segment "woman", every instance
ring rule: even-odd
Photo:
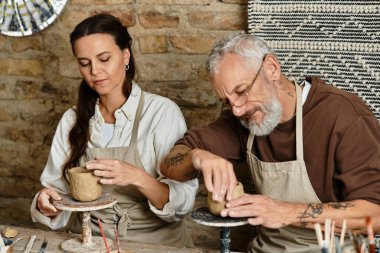
[[[65,112],[56,130],[47,164],[41,176],[41,184],[46,187],[37,194],[32,204],[31,210],[33,221],[41,223],[53,229],[59,229],[68,226],[72,232],[81,233],[81,225],[78,217],[69,225],[70,212],[57,210],[50,201],[60,199],[59,194],[69,194],[69,186],[65,179],[65,175],[70,168],[81,165],[94,172],[100,178],[105,190],[117,196],[117,203],[113,207],[91,212],[92,232],[99,233],[97,218],[101,219],[107,237],[113,238],[114,218],[120,221],[118,225],[120,237],[130,240],[179,246],[191,246],[192,242],[181,220],[192,209],[198,184],[197,180],[182,183],[162,178],[158,169],[160,161],[177,139],[181,137],[186,130],[186,125],[178,106],[167,98],[145,92],[134,82],[135,66],[131,48],[132,41],[127,29],[113,16],[106,14],[99,14],[88,18],[77,25],[69,37],[73,52],[77,60],[79,69],[83,79],[80,85],[77,105]]]

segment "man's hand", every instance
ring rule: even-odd
[[[39,193],[37,201],[37,209],[44,215],[48,217],[50,217],[57,216],[60,212],[61,214],[61,210],[56,209],[51,203],[52,200],[61,200],[61,198],[59,194],[52,188],[45,188]]]
[[[285,202],[273,199],[266,196],[260,195],[252,195],[246,194],[239,198],[234,199],[230,201],[226,204],[226,209],[222,210],[221,216],[226,217],[226,216],[235,217],[249,217],[248,222],[252,225],[261,225],[268,228],[280,228],[284,226],[288,225],[292,223],[296,220],[298,214],[296,209],[302,206],[301,205]]]
[[[163,160],[160,167],[161,173],[168,178],[180,181],[186,181],[195,178],[202,171],[207,190],[213,193],[213,199],[216,201],[222,201],[226,198],[228,200],[232,199],[232,192],[237,183],[236,177],[231,163],[224,159],[207,151],[199,149],[192,149],[184,145],[176,145],[171,150],[167,156]]]
[[[316,203],[294,203],[277,200],[263,195],[252,195],[246,194],[243,196],[229,201],[226,205],[226,209],[221,211],[221,216],[238,217],[247,217],[250,224],[255,225],[261,225],[268,228],[279,228],[284,226],[291,225],[302,227],[313,228],[315,223],[324,224],[327,218],[335,221],[336,228],[339,233],[343,221],[347,220],[347,228],[354,230],[366,230],[365,217],[372,217],[375,232],[380,230],[380,205],[375,204],[365,200],[357,200],[342,202]]]
[[[208,191],[213,193],[212,198],[216,201],[231,200],[233,191],[237,183],[237,180],[233,168],[232,164],[226,160],[207,151],[198,149],[193,149],[195,150],[190,151],[194,168],[202,172],[203,174],[205,185]]]

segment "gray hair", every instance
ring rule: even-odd
[[[207,59],[206,66],[209,76],[212,78],[217,71],[217,67],[218,63],[222,60],[224,55],[228,53],[234,54],[244,58],[246,63],[253,67],[256,66],[258,67],[261,62],[266,54],[270,53],[275,55],[275,52],[267,45],[265,41],[258,37],[254,35],[248,34],[241,32],[229,34],[219,41],[214,47],[209,54]]]

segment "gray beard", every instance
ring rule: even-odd
[[[261,108],[265,114],[262,122],[260,123],[252,122],[248,122],[244,120],[241,120],[242,125],[249,129],[251,133],[257,136],[261,136],[268,135],[272,132],[279,123],[282,115],[282,107],[278,99],[274,97],[271,101],[265,104],[264,103],[264,108]]]

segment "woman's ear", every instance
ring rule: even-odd
[[[130,60],[130,52],[128,48],[127,48],[123,50],[125,65],[128,65]]]
[[[264,60],[264,64],[266,65],[266,69],[265,67],[267,73],[266,73],[270,80],[276,81],[280,80],[281,74],[281,66],[277,58],[277,57],[272,54],[267,54]]]

